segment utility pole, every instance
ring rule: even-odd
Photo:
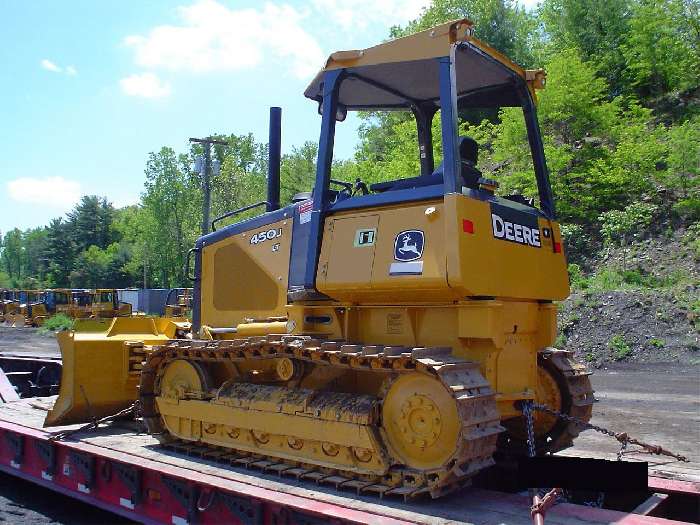
[[[202,220],[202,235],[208,234],[210,229],[211,185],[210,187],[211,175],[211,144],[228,145],[228,143],[224,141],[208,138],[204,139],[194,138],[189,139],[190,142],[202,144],[204,148],[204,166],[202,180],[203,201]]]

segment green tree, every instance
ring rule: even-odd
[[[16,228],[6,233],[3,239],[2,252],[2,259],[3,267],[11,280],[17,282],[22,276],[23,247],[22,232]]]
[[[30,276],[36,279],[39,286],[47,284],[45,281],[48,268],[48,261],[46,257],[46,252],[48,232],[46,228],[42,227],[28,230],[24,232],[22,240],[23,246],[23,275],[28,277]]]
[[[173,149],[164,146],[158,153],[151,153],[147,161],[145,190],[142,196],[144,245],[142,265],[146,266],[151,283],[166,287],[184,284],[183,264],[185,251],[193,244],[201,218],[201,214],[193,197],[198,193],[197,180],[189,173],[190,159],[185,155],[177,155]]]
[[[146,237],[145,218],[147,211],[137,204],[116,210],[113,226],[120,239],[119,244],[121,253],[128,254],[119,270],[129,286],[140,286],[144,284],[144,268],[149,269],[145,263],[147,254],[151,251],[146,243]],[[148,284],[148,274],[145,282]]]
[[[286,203],[291,202],[292,197],[299,192],[311,191],[315,182],[316,166],[318,147],[316,143],[307,141],[300,147],[292,147],[292,152],[282,156],[280,172],[281,178],[281,199],[282,203]]]
[[[622,47],[628,36],[630,11],[630,0],[544,0],[540,9],[541,19],[548,43],[548,54],[557,53],[569,49],[577,50],[582,57],[586,57],[594,71],[607,80],[611,95],[614,96],[626,91],[623,74],[626,68]]]
[[[221,174],[212,180],[212,217],[220,216],[225,213],[257,201],[265,200],[265,190],[267,166],[267,146],[256,142],[252,134],[220,136],[216,137],[227,142],[229,146],[216,146],[215,151],[217,156],[221,163]]]
[[[73,241],[78,251],[83,251],[94,245],[100,248],[105,248],[115,240],[111,228],[114,211],[113,207],[106,198],[93,195],[82,197],[80,203],[66,216],[70,225]]]
[[[70,274],[74,266],[76,255],[76,251],[72,233],[71,224],[60,218],[52,220],[47,228],[47,237],[44,255],[48,265],[48,280],[56,287],[66,287],[70,286]]]
[[[607,85],[572,49],[553,55],[547,66],[549,77],[548,88],[541,93],[538,112],[553,189],[557,199],[559,213],[563,220],[583,224],[592,224],[602,211],[623,208],[631,202],[651,193],[658,179],[658,164],[666,154],[662,132],[651,127],[651,112],[641,107],[632,100],[619,98],[609,100],[606,95]],[[536,196],[535,180],[521,112],[516,108],[506,108],[501,113],[501,123],[496,130],[493,159],[503,169],[493,175],[498,175],[504,192],[522,193],[528,196]]]
[[[644,96],[658,96],[666,92],[700,86],[700,18],[698,18],[698,2],[694,0],[633,0],[628,34],[620,49],[626,63],[625,79]]]

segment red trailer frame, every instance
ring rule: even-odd
[[[426,523],[419,514],[407,520],[405,512],[397,514],[393,505],[358,505],[354,508],[315,497],[312,490],[308,498],[250,483],[250,478],[221,477],[197,470],[198,461],[192,460],[193,468],[185,468],[153,460],[79,440],[52,441],[48,432],[0,419],[0,470],[141,523],[163,523],[182,525],[190,523],[317,524],[363,523],[385,524]],[[560,504],[548,511],[546,522],[553,523],[581,522],[638,525],[682,523],[661,518],[569,504]],[[472,502],[478,502],[477,507],[512,511],[513,516],[522,516],[522,523],[529,523],[529,501],[523,496],[479,489],[469,490],[464,502],[465,519],[479,519],[479,508],[470,511]],[[700,494],[700,483],[649,477],[650,491],[663,494]],[[426,513],[440,502],[426,502]],[[655,508],[653,500],[646,507]]]

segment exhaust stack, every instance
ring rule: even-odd
[[[280,208],[280,175],[281,153],[281,107],[270,107],[269,132],[268,155],[267,203],[267,211],[273,211]]]

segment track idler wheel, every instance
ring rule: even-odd
[[[160,382],[160,395],[167,398],[176,399],[184,399],[188,397],[200,398],[209,391],[209,380],[208,375],[199,363],[182,359],[178,359],[167,364]]]

